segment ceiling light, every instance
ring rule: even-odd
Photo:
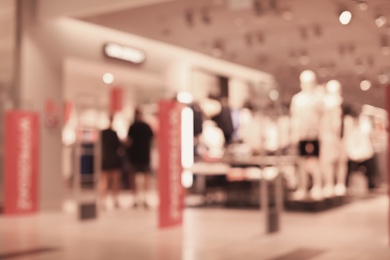
[[[358,6],[361,11],[366,11],[368,8],[368,4],[366,2],[362,1],[363,2],[358,3]]]
[[[372,84],[369,80],[363,80],[362,82],[361,80],[360,87],[362,91],[367,91],[371,88]]]
[[[103,81],[105,84],[109,84],[113,83],[114,79],[114,78],[113,74],[109,73],[105,73],[103,76]]]
[[[390,79],[388,75],[384,73],[382,73],[378,76],[378,80],[380,84],[385,84],[389,83]]]
[[[342,25],[348,25],[351,21],[352,17],[352,13],[349,11],[345,11],[341,12],[341,13],[339,17],[339,20]]]
[[[385,16],[381,15],[379,15],[375,20],[375,22],[377,26],[378,27],[380,28],[384,26],[387,22],[387,18]]]

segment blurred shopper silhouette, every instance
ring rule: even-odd
[[[134,203],[133,207],[137,207],[141,199],[144,207],[148,209],[148,204],[146,199],[146,195],[149,189],[150,183],[151,167],[150,169],[151,147],[153,136],[153,132],[151,128],[143,119],[143,115],[141,109],[137,108],[135,111],[135,119],[133,123],[130,127],[128,133],[127,146],[128,144],[128,157],[130,164],[131,168],[131,172],[134,176],[133,181],[134,179]],[[139,181],[139,177],[143,178],[143,189],[140,189],[138,180]]]
[[[109,116],[110,124],[108,128],[102,131],[102,173],[99,180],[99,190],[101,198],[101,204],[104,209],[104,201],[108,187],[108,184],[111,183],[112,193],[114,201],[114,205],[117,209],[119,207],[118,198],[118,194],[120,187],[120,173],[122,165],[122,160],[119,154],[119,152],[121,145],[118,137],[116,132],[112,128],[113,120],[113,116]]]

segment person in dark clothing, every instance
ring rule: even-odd
[[[111,182],[112,188],[112,192],[114,199],[114,204],[117,209],[119,207],[118,200],[118,194],[120,186],[120,172],[122,161],[119,155],[119,150],[121,145],[118,137],[116,132],[112,128],[113,117],[111,115],[110,120],[110,125],[108,129],[103,130],[101,134],[102,150],[102,174],[100,174],[99,183],[99,194],[100,192],[102,206],[104,207],[103,201],[105,197],[107,191],[108,183]]]
[[[151,169],[150,171],[150,154],[153,137],[153,132],[151,128],[148,124],[143,121],[142,113],[140,109],[136,109],[135,114],[135,119],[134,123],[130,127],[128,133],[128,138],[127,142],[128,146],[128,158],[131,166],[131,170],[135,177],[134,193],[135,199],[134,207],[138,206],[138,201],[139,188],[137,182],[137,176],[142,176],[144,184],[143,189],[143,204],[145,208],[149,207],[146,201],[145,194],[149,189]]]
[[[212,118],[213,121],[217,123],[218,127],[222,130],[224,135],[226,144],[227,144],[231,143],[234,132],[234,128],[233,121],[231,113],[231,110],[228,105],[226,99],[222,99],[221,103],[222,105],[221,112],[217,115]]]

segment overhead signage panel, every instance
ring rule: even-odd
[[[113,43],[108,43],[104,45],[103,51],[105,56],[111,58],[120,60],[135,64],[139,64],[143,63],[146,59],[146,53],[138,49]]]

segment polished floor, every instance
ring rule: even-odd
[[[388,199],[383,196],[357,202],[323,213],[312,214],[294,213],[284,213],[282,217],[282,228],[279,233],[270,235],[264,233],[264,218],[260,211],[252,210],[200,209],[186,209],[184,226],[166,230],[157,230],[157,210],[133,209],[124,209],[116,211],[108,210],[100,214],[98,221],[78,222],[73,215],[56,213],[43,213],[35,216],[11,218],[0,216],[0,259],[34,260],[39,259],[45,260],[50,259],[114,260],[129,259],[141,260],[146,259],[222,260],[239,259],[258,259],[337,260],[358,259],[356,260],[390,259],[390,249],[387,236],[388,232]]]

